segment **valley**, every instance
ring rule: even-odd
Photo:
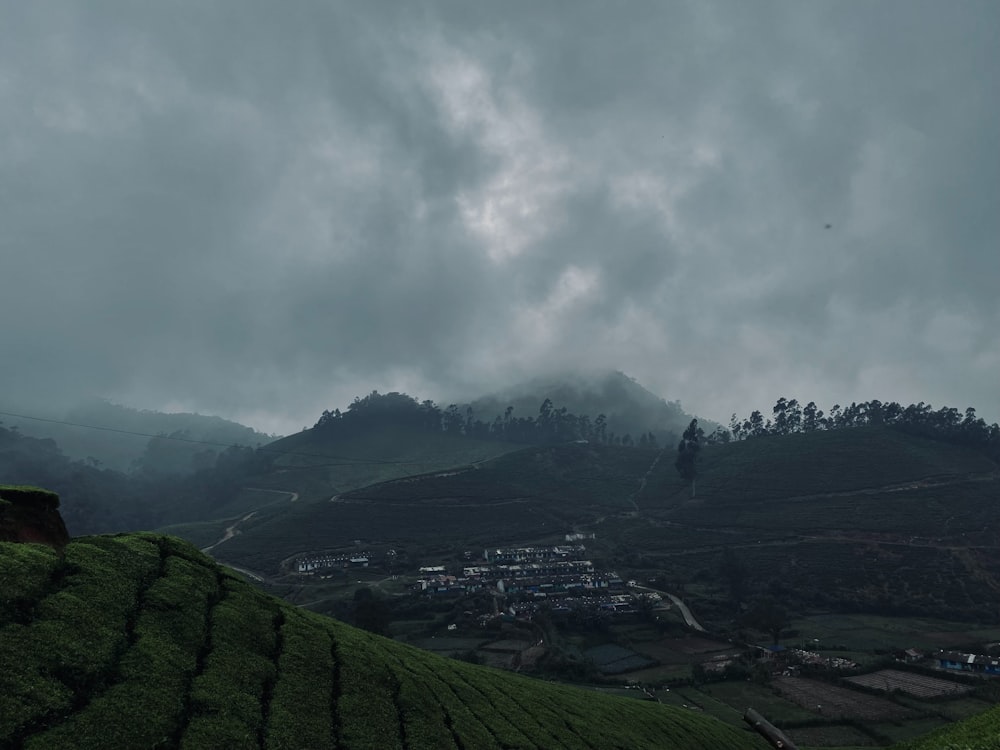
[[[985,711],[1000,697],[1000,681],[951,666],[942,654],[990,660],[1000,655],[1000,537],[996,512],[1000,468],[993,454],[957,440],[877,422],[729,439],[701,439],[697,463],[697,488],[676,469],[674,442],[603,440],[572,414],[531,443],[501,425],[495,430],[433,428],[433,409],[398,396],[373,394],[349,417],[326,416],[317,426],[254,451],[228,450],[218,469],[183,485],[190,498],[159,531],[181,537],[298,610],[331,617],[443,657],[693,711],[743,731],[743,709],[754,707],[804,748],[850,748],[897,745]],[[181,521],[205,487],[226,486],[224,501],[204,496],[205,506]]]
[[[769,719],[816,747],[862,747],[903,741],[986,709],[1000,690],[995,683],[967,686],[972,694],[914,698],[888,695],[883,713],[843,678],[896,665],[896,655],[916,648],[924,659],[906,669],[932,669],[934,652],[951,648],[985,651],[1000,640],[1000,538],[996,524],[997,464],[979,452],[880,426],[765,438],[705,446],[694,499],[672,468],[672,449],[623,447],[580,441],[518,448],[468,463],[348,489],[330,468],[333,496],[317,487],[293,508],[287,504],[239,521],[240,532],[211,550],[219,559],[266,576],[268,589],[301,606],[348,621],[357,614],[357,596],[371,594],[383,608],[379,626],[398,640],[465,660],[619,690],[639,685],[662,701],[688,704],[738,726],[748,693],[728,686],[756,684],[752,705],[770,707]],[[483,549],[568,544],[571,537],[586,549],[574,558],[587,560],[612,586],[566,584],[555,576],[522,586],[471,582],[465,572],[487,564]],[[323,569],[297,571],[297,562],[319,554],[342,560]],[[759,654],[773,639],[788,650],[775,667]],[[807,688],[827,697],[811,706],[794,697]],[[813,675],[804,682],[780,682],[788,671]],[[283,492],[296,492],[295,473],[285,471]],[[364,553],[365,567],[350,564],[351,556]],[[656,603],[634,595],[655,592]]]

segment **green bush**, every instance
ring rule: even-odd
[[[44,596],[51,584],[52,577],[60,567],[59,557],[52,548],[44,545],[0,542],[0,555],[4,560],[4,565],[0,569],[0,622],[30,620],[34,612],[35,605]]]

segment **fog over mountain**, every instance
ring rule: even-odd
[[[987,1],[775,2],[490,3],[202,2],[3,2],[0,29],[0,353],[0,410],[28,413],[99,396],[137,408],[215,413],[268,432],[288,433],[374,389],[404,391],[444,403],[483,396],[540,374],[570,370],[619,369],[687,412],[724,422],[786,396],[828,405],[872,398],[976,408],[988,421],[1000,420],[1000,251],[1000,124],[999,4]]]

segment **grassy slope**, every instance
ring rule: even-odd
[[[953,545],[995,545],[990,512],[996,482],[976,479],[997,471],[998,466],[976,452],[880,427],[757,439],[704,449],[695,502],[675,473],[672,452],[577,444],[524,448],[476,464],[472,470],[425,472],[405,478],[402,464],[385,467],[389,480],[344,492],[334,479],[313,478],[328,493],[341,492],[340,502],[288,508],[276,514],[259,516],[242,528],[243,534],[216,552],[236,564],[269,567],[285,557],[306,550],[348,544],[354,539],[399,544],[428,537],[461,540],[469,545],[536,539],[583,527],[622,546],[650,554],[698,555],[702,549],[716,556],[721,545],[740,546],[770,540],[801,542],[808,537],[827,545],[846,535],[893,536],[882,541],[909,541],[911,537],[942,539]],[[944,554],[944,569],[971,570],[974,578],[994,574],[989,559],[957,559],[951,552],[928,549],[907,552],[918,565]],[[272,477],[270,482],[290,484],[303,475],[285,471]],[[828,551],[817,547],[804,553],[821,561]],[[357,468],[315,467],[307,471],[362,471]],[[693,558],[684,570],[707,567]],[[330,453],[349,448],[341,444],[324,447]],[[375,455],[368,445],[354,455]],[[372,439],[403,440],[399,435]]]
[[[698,496],[718,507],[793,497],[807,497],[896,485],[926,478],[946,479],[971,474],[996,471],[997,465],[981,454],[966,448],[915,436],[891,428],[866,427],[786,436],[770,436],[716,446],[708,446],[702,451],[697,484]],[[642,498],[647,507],[684,504],[688,493],[677,482],[672,460],[661,463]]]
[[[228,526],[251,512],[255,513],[253,522],[240,526],[241,533],[249,536],[223,550],[234,563],[267,570],[286,556],[310,547],[313,538],[320,536],[325,539],[327,502],[332,495],[418,473],[472,465],[522,448],[512,443],[466,439],[444,434],[430,434],[402,428],[391,428],[366,433],[349,440],[331,438],[318,430],[307,430],[268,445],[267,450],[276,454],[274,469],[269,475],[252,479],[256,488],[299,493],[299,501],[293,506],[282,495],[262,493],[258,490],[244,490],[234,502],[219,510],[219,517],[204,521],[176,524],[161,528],[160,532],[178,535],[202,548],[218,540]],[[372,537],[362,516],[362,528],[351,531],[343,537],[349,540]],[[334,523],[335,533],[352,527],[349,521]],[[312,515],[320,516],[319,527],[314,526]],[[311,510],[305,507],[316,503]]]
[[[349,439],[333,437],[313,428],[269,444],[266,450],[281,454],[276,457],[274,481],[283,486],[277,488],[302,492],[316,486],[327,495],[405,476],[461,465],[477,463],[518,449],[522,446],[505,442],[468,439],[443,433],[432,433],[404,428],[387,428],[365,432]]]
[[[764,748],[758,737],[694,712],[632,699],[610,697],[452,661],[363,632],[287,605],[254,589],[175,537],[142,534],[77,539],[67,547],[64,560],[45,546],[0,543],[0,727],[0,747],[49,748],[216,747],[235,748],[649,748]]]
[[[213,551],[220,559],[257,570],[272,571],[279,561],[296,553],[351,544],[354,539],[396,547],[414,543],[454,544],[469,548],[563,534],[577,524],[592,522],[604,516],[636,508],[631,499],[638,490],[642,477],[659,455],[654,451],[582,444],[524,448],[479,464],[402,478],[342,493],[336,502],[300,503],[278,514],[253,519],[240,527],[243,533]]]
[[[817,606],[935,613],[939,617],[976,619],[993,617],[996,592],[1000,590],[1000,565],[996,552],[1000,541],[994,520],[998,465],[974,451],[880,427],[781,437],[769,437],[704,449],[696,499],[678,481],[667,461],[657,466],[638,500],[647,517],[644,525],[616,518],[605,525],[604,534],[615,536],[623,547],[641,550],[648,560],[683,580],[717,580],[724,546],[731,548],[748,568],[752,584],[760,587],[770,581]]]

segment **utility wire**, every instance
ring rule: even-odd
[[[85,424],[0,411],[0,416],[4,416],[48,423],[103,431],[145,438],[168,440],[225,448],[232,447],[234,444],[165,435],[158,435],[102,426]],[[422,461],[404,461],[360,458],[341,456],[330,454],[320,454],[278,450],[259,447],[254,450],[264,453],[286,456],[295,456],[309,458],[335,459],[345,463],[334,463],[313,465],[300,468],[318,468],[328,466],[343,466],[368,464],[381,465],[416,465],[427,463]]]

